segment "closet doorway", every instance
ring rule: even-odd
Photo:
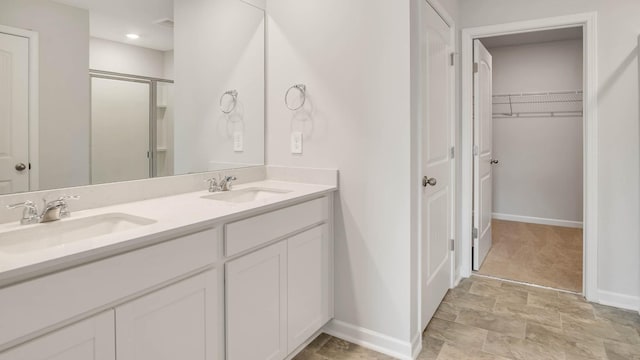
[[[489,253],[493,243],[493,182],[483,182],[483,191],[474,193],[474,180],[478,189],[479,179],[486,179],[486,174],[484,177],[474,176],[474,170],[480,167],[479,160],[494,161],[488,174],[492,175],[494,166],[505,162],[492,155],[493,145],[489,147],[474,140],[474,129],[482,129],[481,133],[488,134],[490,144],[493,133],[492,123],[494,106],[493,95],[486,96],[482,111],[478,113],[478,105],[474,110],[474,99],[481,99],[480,95],[474,95],[474,75],[473,70],[474,40],[485,40],[492,37],[521,34],[535,37],[537,32],[570,28],[580,28],[583,37],[582,110],[583,116],[582,127],[583,155],[582,188],[583,200],[582,209],[584,229],[582,240],[582,285],[577,292],[582,292],[588,300],[597,300],[597,199],[597,167],[597,47],[595,27],[596,19],[595,12],[558,17],[463,29],[462,34],[462,120],[461,161],[462,165],[461,178],[461,208],[460,227],[461,231],[460,272],[462,277],[470,276],[473,272],[473,260],[477,260],[474,268],[479,269],[484,262],[479,261],[481,252],[476,250],[481,239],[483,240],[485,255]],[[558,91],[542,90],[531,91],[549,96],[572,91],[567,89]],[[488,119],[488,125],[477,126],[478,116],[474,116],[474,111]],[[527,91],[513,91],[522,95],[532,95]],[[557,260],[549,259],[544,262],[547,266]],[[537,144],[540,149],[549,145]],[[530,192],[538,192],[538,188],[532,188]],[[548,111],[549,115],[553,115],[557,111]],[[514,117],[510,109],[508,117]],[[552,284],[543,284],[547,286],[561,286]],[[579,89],[575,89],[576,95],[580,94]],[[489,76],[484,77],[493,80],[493,75]],[[491,85],[489,91],[494,91]],[[500,95],[515,95],[509,93]],[[520,109],[521,113],[528,112]]]
[[[583,195],[584,154],[583,27],[571,27],[558,29],[485,37],[474,41],[474,78],[473,245],[472,268],[478,274],[522,282],[579,293],[583,292]]]

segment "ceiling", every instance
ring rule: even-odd
[[[173,28],[165,25],[156,24],[159,20],[173,19],[173,0],[50,0],[52,1],[88,10],[90,14],[90,36],[148,48],[164,51],[173,49]],[[125,36],[130,33],[141,35],[138,40],[130,40]]]
[[[553,41],[572,40],[582,39],[582,27],[572,27],[574,28],[569,28],[549,30],[523,33],[499,36],[481,39],[481,41],[486,48],[490,49],[500,47],[520,45],[549,42]]]

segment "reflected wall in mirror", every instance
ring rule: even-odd
[[[264,164],[264,62],[265,11],[249,0],[3,0],[0,4],[0,194],[49,189],[244,167]]]

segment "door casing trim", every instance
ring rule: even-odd
[[[461,119],[461,146],[460,157],[462,166],[460,175],[461,217],[458,232],[460,236],[460,256],[461,262],[459,270],[461,277],[471,276],[472,237],[473,155],[473,106],[472,102],[473,92],[473,40],[486,37],[572,27],[583,27],[583,53],[584,117],[583,137],[584,135],[583,208],[584,232],[583,237],[583,293],[589,301],[598,302],[598,296],[598,129],[598,108],[597,35],[597,12],[577,14],[463,29],[461,33],[462,78]]]
[[[30,170],[29,171],[29,191],[39,190],[39,36],[37,32],[3,25],[0,25],[0,33],[27,38],[29,42],[29,91],[28,108],[29,128],[28,133]]]

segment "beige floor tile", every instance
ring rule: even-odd
[[[492,220],[492,234],[493,242],[492,247],[478,273],[513,280],[578,292],[582,291],[582,229],[578,229],[498,220]]]
[[[497,332],[517,338],[524,338],[525,334],[525,321],[508,315],[503,315],[485,311],[462,310],[455,321],[458,323],[463,324],[491,331]]]
[[[441,350],[437,360],[504,360],[509,359],[496,355],[487,353],[482,351],[478,349],[466,349],[460,348],[449,344],[445,344]]]
[[[532,322],[527,322],[526,339],[548,347],[563,349],[568,357],[588,359],[602,359],[606,358],[606,354],[603,341],[600,339],[582,336],[578,338],[566,333],[561,329],[546,326]]]
[[[489,332],[484,346],[483,351],[493,354],[498,355],[517,360],[545,359],[546,360],[565,360],[565,353],[561,347],[555,347],[548,344],[542,344],[525,339],[519,339],[506,335],[493,332]]]
[[[611,341],[605,341],[604,343],[607,355],[609,360],[640,360],[640,347],[628,344]]]
[[[331,338],[316,354],[323,356],[329,359],[337,360],[367,359],[372,360],[384,360],[393,359],[393,358],[362,347],[337,338]]]
[[[422,350],[416,360],[436,360],[441,350],[445,343],[443,340],[437,339],[432,337],[428,335],[424,335],[422,343]]]
[[[514,304],[498,302],[494,309],[494,313],[497,314],[509,316],[523,320],[534,321],[549,326],[560,328],[562,328],[562,322],[560,313],[556,310],[552,308],[544,308],[526,305],[527,304]]]
[[[428,336],[462,348],[481,348],[486,338],[487,330],[476,327],[449,321],[438,319],[432,319],[425,332]]]
[[[462,281],[459,287],[450,291],[423,335],[422,350],[418,357],[419,360],[462,360],[466,359],[483,360],[622,360],[640,360],[640,317],[636,313],[586,302],[582,296],[474,276]],[[392,358],[336,338],[322,334],[298,355],[294,360],[386,360]],[[558,315],[562,323],[558,327]]]

